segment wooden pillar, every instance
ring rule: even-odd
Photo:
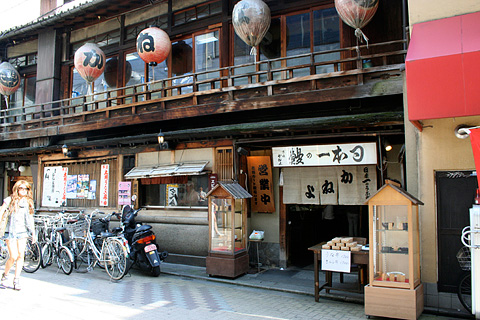
[[[53,101],[59,99],[60,89],[61,59],[61,38],[58,36],[59,32],[53,29],[48,29],[38,34],[38,56],[37,71],[36,94],[36,103],[38,104]],[[52,108],[52,105],[45,105],[44,109],[48,110]]]

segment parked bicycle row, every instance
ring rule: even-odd
[[[136,266],[154,276],[160,275],[160,264],[169,254],[165,251],[159,253],[156,241],[156,237],[150,225],[137,224],[135,220],[140,209],[134,210],[129,206],[125,206],[121,213],[104,214],[97,209],[87,214],[81,213],[75,214],[60,212],[54,215],[35,215],[35,226],[37,238],[37,242],[28,241],[25,256],[25,263],[23,270],[27,272],[36,272],[40,267],[45,268],[51,265],[55,265],[67,275],[71,274],[74,269],[78,272],[88,272],[97,266],[104,268],[112,280],[121,280],[132,266]],[[0,239],[0,266],[8,260],[9,255],[4,241]],[[122,220],[118,227],[110,229],[110,222],[113,216]],[[101,213],[102,217],[96,217]]]

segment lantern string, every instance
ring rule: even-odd
[[[369,40],[366,36],[362,31],[360,28],[356,28],[355,31],[355,36],[363,42],[362,40],[362,36],[364,40],[365,40],[367,48],[368,48],[368,42]]]
[[[250,53],[250,55],[252,55],[256,56],[257,54],[257,50],[255,46],[252,46]]]
[[[6,109],[9,109],[9,104],[8,99],[6,95],[4,95],[4,97],[6,105]]]

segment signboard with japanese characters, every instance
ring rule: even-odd
[[[252,211],[255,212],[270,213],[275,212],[273,190],[272,169],[270,156],[249,156],[247,160],[248,171],[250,179],[250,192],[253,196],[251,201]]]
[[[363,205],[366,200],[377,191],[376,178],[376,165],[363,165],[361,166],[327,167],[282,168],[282,172],[284,184],[283,201],[286,204],[308,204],[331,205]]]
[[[118,205],[131,205],[131,182],[129,181],[127,182],[119,182],[118,185]]]
[[[42,206],[53,207],[59,207],[62,205],[63,191],[65,186],[64,183],[63,170],[61,166],[55,166],[51,167],[45,167],[44,170],[43,180],[42,201]]]
[[[333,250],[329,250],[323,249],[321,256],[322,261],[321,262],[321,269],[330,271],[339,272],[350,273],[351,269],[351,251]]]
[[[65,207],[66,206],[67,192],[67,186],[68,168],[66,167],[62,167],[62,181],[63,179],[62,188],[62,203]]]
[[[166,192],[167,206],[178,206],[178,193],[179,185],[177,184],[167,184],[166,188]]]
[[[356,143],[352,144],[313,145],[305,146],[278,147],[272,148],[273,158],[273,167],[291,167],[314,166],[334,166],[357,165],[377,164],[377,158],[376,143]]]
[[[108,196],[109,190],[109,164],[102,164],[101,167],[100,189],[100,206],[108,206],[109,194]]]

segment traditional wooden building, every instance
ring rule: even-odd
[[[0,36],[0,55],[17,68],[21,76],[21,87],[2,106],[0,113],[0,158],[4,196],[17,178],[27,178],[35,185],[36,207],[42,211],[89,209],[117,210],[137,195],[134,205],[143,207],[139,219],[154,225],[160,246],[170,252],[169,261],[204,265],[208,247],[208,208],[204,195],[219,181],[237,181],[254,196],[249,202],[248,229],[265,230],[265,239],[260,245],[261,264],[284,267],[312,262],[308,247],[335,235],[367,236],[368,232],[367,211],[360,204],[381,185],[387,176],[404,183],[404,103],[403,92],[405,57],[407,50],[407,17],[406,0],[380,1],[375,15],[363,31],[369,39],[368,45],[355,37],[355,31],[340,19],[333,0],[295,0],[265,1],[271,12],[271,24],[255,55],[250,55],[250,48],[235,33],[231,22],[235,0],[168,0],[68,1],[42,0],[41,15],[36,21],[4,31]],[[141,60],[135,47],[138,33],[154,23],[168,33],[172,46],[171,53],[165,61],[153,67]],[[77,49],[87,42],[96,43],[106,55],[105,72],[93,83],[86,83],[75,68],[73,58]],[[389,142],[394,150],[386,152],[384,148]],[[325,205],[333,205],[333,210],[323,210]],[[157,142],[160,134],[165,141]]]

